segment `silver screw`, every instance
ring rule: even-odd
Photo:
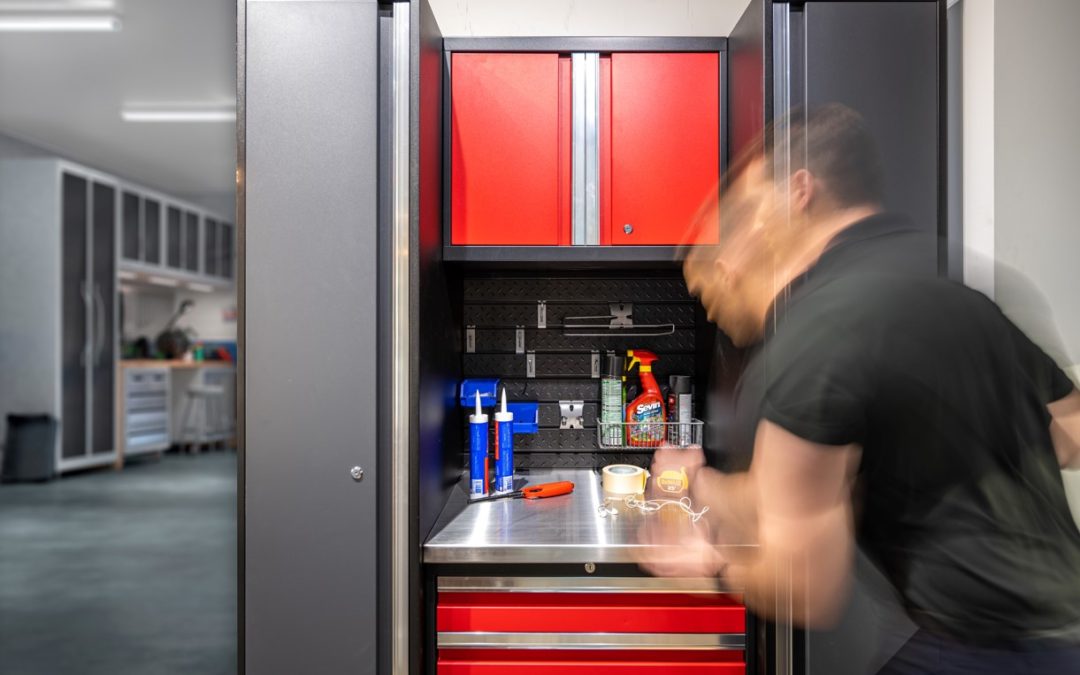
[[[584,566],[586,573],[591,574],[595,573],[596,569],[596,565],[591,562],[587,562]]]
[[[362,481],[364,474],[363,468],[359,466],[355,466],[351,468],[350,473],[351,477],[357,482]]]
[[[633,227],[631,224],[627,223],[628,224],[624,224],[623,229],[624,233],[628,235],[633,233]]]

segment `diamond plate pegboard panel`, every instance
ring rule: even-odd
[[[630,454],[601,453],[581,452],[579,453],[523,453],[515,456],[515,469],[581,468],[585,468],[598,470],[605,466],[612,464],[628,464],[648,468],[651,463],[652,453]]]
[[[464,377],[471,378],[489,377],[510,378],[524,378],[526,374],[526,354],[463,354],[463,367]],[[565,354],[535,353],[537,379],[544,378],[570,379],[575,378],[589,378],[595,383],[597,379],[591,378],[592,368],[591,354]],[[654,365],[653,372],[661,383],[665,383],[669,374],[692,374],[694,370],[694,356],[690,354],[659,354],[660,358]]]
[[[514,440],[514,452],[541,452],[589,450],[594,451],[598,449],[595,428],[589,429],[572,429],[564,430],[556,428],[542,428],[535,434],[516,434]],[[462,430],[465,447],[468,447],[468,428]]]
[[[506,388],[508,399],[524,401],[540,401],[555,402],[561,400],[582,400],[588,402],[596,402],[599,397],[599,380],[562,380],[554,379],[546,380],[502,379],[500,385]]]
[[[525,328],[524,333],[524,350],[558,352],[588,352],[592,350],[606,351],[611,350],[624,352],[632,348],[647,348],[659,354],[666,352],[693,352],[695,348],[695,331],[691,328],[677,329],[673,334],[644,337],[621,337],[616,334],[600,337],[575,336],[571,330],[553,329],[540,330]],[[475,332],[475,352],[514,353],[516,348],[516,328],[486,328],[476,327]],[[589,329],[590,334],[603,330]]]
[[[681,277],[663,277],[652,276],[639,278],[599,278],[583,277],[541,278],[491,277],[469,278],[464,281],[464,299],[466,304],[481,302],[487,303],[530,302],[541,300],[554,303],[565,302],[599,302],[618,301],[647,303],[652,302],[692,302]]]
[[[612,298],[601,304],[561,304],[548,302],[546,308],[548,325],[563,325],[567,316],[609,316],[610,302],[634,302],[632,316],[636,324],[674,323],[678,327],[692,327],[695,323],[695,309],[693,303],[640,303],[628,299]],[[530,304],[466,304],[464,308],[464,324],[491,328],[522,326],[537,326],[537,305],[535,301]]]

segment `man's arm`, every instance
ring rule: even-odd
[[[814,627],[826,626],[835,621],[845,603],[853,569],[854,545],[851,498],[851,482],[859,461],[860,449],[857,445],[831,446],[807,441],[768,421],[762,421],[758,427],[752,466],[741,488],[754,506],[759,553],[752,562],[741,564],[732,562],[727,571],[733,584],[744,589],[749,604],[757,613]],[[791,599],[791,616],[782,616],[784,603],[785,595]],[[695,492],[709,488],[703,481]],[[750,513],[744,504],[742,514]]]
[[[1059,461],[1060,466],[1064,469],[1080,470],[1080,392],[1075,387],[1067,396],[1049,404],[1048,408],[1052,416],[1050,431],[1054,449]]]

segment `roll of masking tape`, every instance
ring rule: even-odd
[[[650,473],[639,467],[622,464],[608,465],[602,469],[602,488],[605,493],[613,495],[630,495],[643,493]]]

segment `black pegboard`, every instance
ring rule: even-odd
[[[527,354],[511,354],[476,353],[463,355],[463,371],[466,378],[527,378]],[[592,353],[535,353],[536,379],[572,379],[583,378],[598,381],[592,377]],[[652,371],[661,384],[665,384],[669,374],[693,374],[695,362],[694,354],[661,354]],[[636,382],[636,373],[630,376]]]
[[[526,351],[547,352],[565,352],[587,353],[592,350],[624,352],[629,349],[638,348],[643,341],[648,341],[652,349],[667,353],[677,352],[692,353],[695,348],[695,330],[691,327],[677,329],[670,335],[656,335],[645,338],[639,336],[627,337],[616,335],[597,337],[579,335],[586,330],[539,329],[523,328],[523,346]],[[475,353],[516,353],[518,346],[516,328],[485,328],[475,327]],[[589,334],[603,331],[588,330]]]
[[[540,300],[557,303],[605,303],[618,301],[639,303],[662,302],[693,302],[681,277],[665,277],[656,275],[633,278],[573,277],[478,277],[465,279],[464,288],[465,303],[534,303]]]
[[[651,463],[652,453],[636,453],[632,454],[622,453],[581,452],[565,453],[553,453],[524,453],[515,456],[515,468],[522,469],[573,468],[588,468],[595,469],[612,464],[628,464],[648,468]]]
[[[473,351],[462,355],[462,375],[468,378],[499,377],[510,401],[539,401],[539,433],[515,436],[515,465],[521,468],[596,467],[611,463],[628,463],[646,466],[652,457],[651,448],[635,452],[603,452],[598,449],[595,429],[600,380],[593,377],[593,352],[624,352],[628,349],[649,349],[659,356],[653,372],[663,386],[669,374],[696,374],[699,331],[696,301],[690,297],[680,276],[652,272],[639,276],[476,276],[463,279],[463,326],[471,327]],[[622,335],[584,336],[563,327],[568,323],[609,324],[609,318],[573,320],[566,317],[608,316],[611,303],[633,303],[632,318],[635,324],[673,324],[674,332],[666,336],[654,329],[644,336],[628,337]],[[585,402],[583,429],[559,430],[559,400],[580,400]],[[538,328],[538,301],[545,301],[547,328]],[[518,353],[516,328],[523,327],[525,353]],[[527,377],[528,351],[535,359],[535,377]],[[467,424],[462,433],[468,447]]]
[[[505,327],[510,328],[517,326],[537,327],[538,309],[536,301],[530,304],[488,304],[478,298],[465,305],[463,324],[476,326],[480,329]],[[673,303],[645,303],[615,298],[611,302],[628,302],[633,304],[632,311],[633,321],[638,324],[651,324],[674,323],[676,327],[691,328],[695,323],[695,308],[692,301]],[[575,304],[557,303],[548,301],[546,305],[546,320],[549,326],[560,326],[565,324],[596,323],[606,323],[605,319],[587,320],[575,318],[588,316],[609,317],[610,303],[594,304]]]

